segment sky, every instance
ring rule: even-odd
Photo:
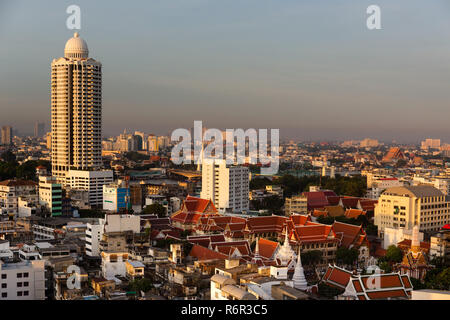
[[[64,43],[78,30],[67,30],[67,6],[74,4],[81,8],[81,36],[88,44],[90,56],[103,63],[103,134],[108,135],[134,130],[167,135],[177,128],[192,128],[194,120],[201,120],[207,128],[255,128],[280,129],[281,137],[305,140],[341,140],[371,137],[383,141],[416,142],[428,137],[439,138],[450,143],[450,2],[446,0],[170,0],[122,1],[46,0],[40,1],[0,0],[0,125],[11,125],[22,132],[32,133],[35,121],[50,123],[50,65],[53,59],[63,56]],[[367,7],[373,3],[381,7],[381,30],[370,30],[366,27]]]

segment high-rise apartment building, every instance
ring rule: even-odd
[[[147,149],[148,151],[155,152],[159,151],[159,148],[158,137],[152,134],[148,136],[147,141]]]
[[[228,211],[237,212],[245,211],[249,209],[249,171],[247,167],[241,166],[227,165],[225,160],[218,160],[204,159],[202,165],[202,185],[201,198],[203,199],[212,200],[217,209],[222,212]]]
[[[102,67],[101,63],[89,57],[88,45],[76,32],[73,37],[66,42],[64,53],[64,57],[53,60],[51,66],[51,113],[52,149],[52,175],[64,183],[69,170],[92,170],[101,166],[101,139],[102,129],[101,125],[102,115]]]
[[[1,129],[1,144],[4,145],[11,145],[12,143],[12,128],[9,126],[3,126]]]

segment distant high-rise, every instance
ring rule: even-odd
[[[366,138],[360,142],[360,147],[377,147],[379,144],[378,140],[374,139]]]
[[[9,126],[3,126],[1,130],[1,144],[4,145],[11,145],[12,143],[12,128]]]
[[[37,138],[42,137],[44,134],[45,127],[45,123],[37,122],[35,123],[34,132],[34,137]]]
[[[440,139],[430,139],[430,138],[421,142],[421,149],[439,149],[441,145],[441,143]]]
[[[76,32],[73,37],[66,42],[64,53],[64,57],[52,60],[51,87],[51,125],[52,139],[51,143],[52,149],[52,175],[64,182],[69,169],[80,170],[98,169],[101,165],[102,103],[102,66],[100,62],[88,57],[89,51],[86,43]]]

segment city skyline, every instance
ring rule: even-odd
[[[372,137],[382,141],[417,142],[430,136],[450,142],[446,121],[449,94],[445,84],[449,81],[446,71],[450,47],[445,41],[449,23],[444,17],[450,7],[442,1],[422,8],[419,1],[378,1],[383,13],[383,30],[369,31],[365,26],[367,1],[323,1],[313,4],[302,1],[266,1],[259,5],[231,3],[228,11],[223,4],[201,1],[177,1],[173,3],[134,3],[128,8],[132,21],[116,2],[109,3],[106,18],[100,5],[81,1],[82,23],[80,34],[92,47],[95,58],[106,64],[104,79],[104,135],[117,135],[125,129],[165,134],[176,128],[190,128],[194,120],[202,120],[210,128],[279,128],[281,137],[305,140],[345,140]],[[50,57],[62,55],[64,43],[74,32],[65,28],[67,1],[57,5],[41,4],[2,1],[0,40],[9,44],[0,51],[2,71],[0,78],[0,104],[9,117],[0,123],[31,134],[35,121],[45,122],[49,128],[50,97],[48,87]],[[30,17],[40,17],[40,28],[30,28],[34,20]],[[26,112],[30,119],[22,119]]]

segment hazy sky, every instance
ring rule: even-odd
[[[66,28],[66,6],[77,3],[82,9],[80,36],[86,40],[92,57],[103,62],[103,130],[105,134],[116,134],[127,128],[162,134],[176,128],[191,128],[194,120],[203,120],[204,126],[218,128],[279,128],[282,136],[310,139],[342,139],[371,137],[383,140],[416,141],[425,137],[435,137],[450,142],[450,4],[447,0],[163,0],[129,1],[40,1],[0,0],[0,125],[10,124],[24,132],[32,132],[35,120],[50,122],[50,66],[52,59],[62,56],[65,43],[74,33]],[[366,8],[372,4],[380,5],[382,30],[368,30],[366,26]]]

